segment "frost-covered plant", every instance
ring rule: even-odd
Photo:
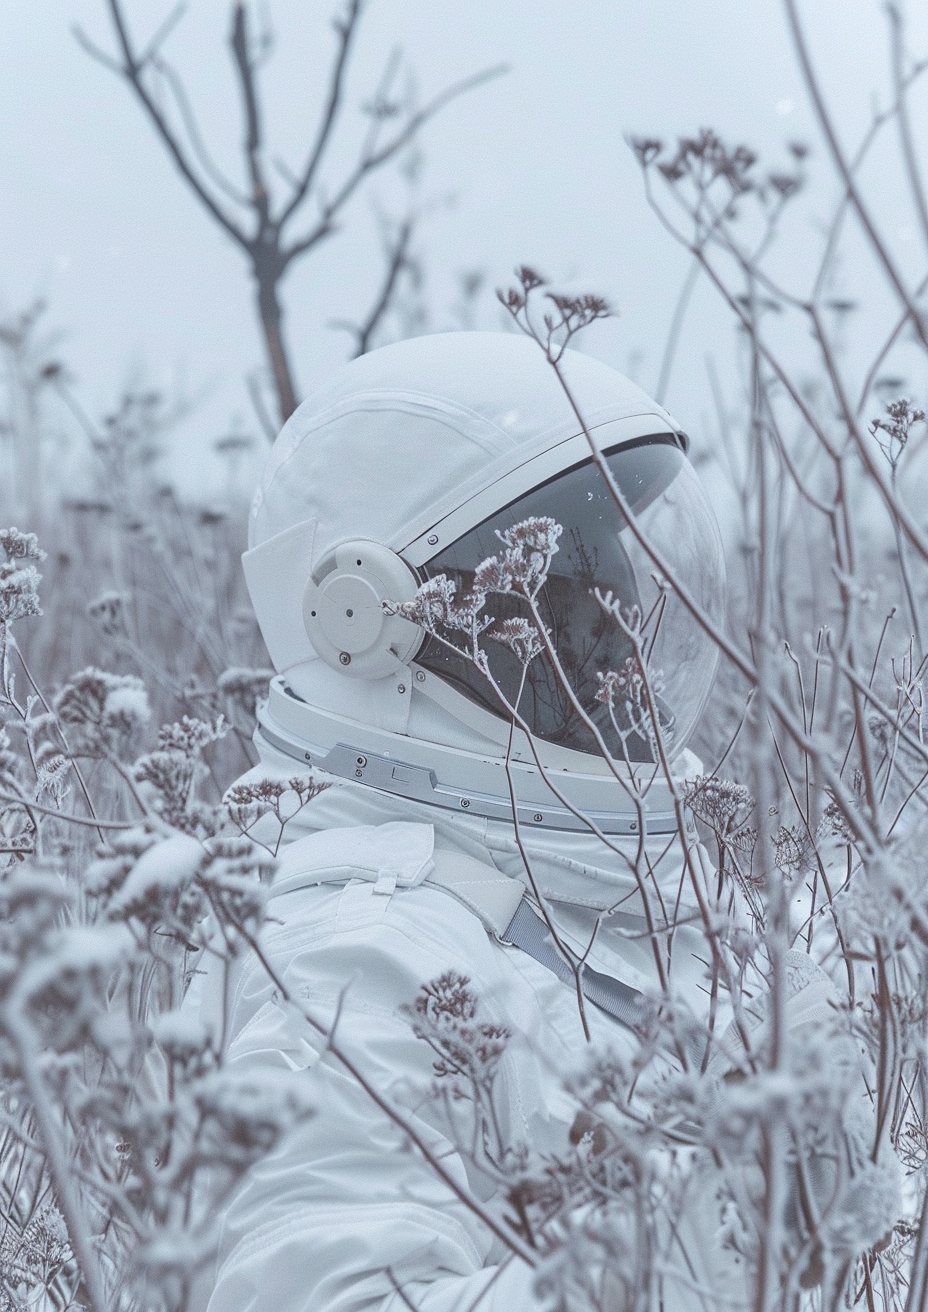
[[[164,726],[159,730],[157,750],[140,757],[133,768],[134,780],[147,787],[152,799],[152,807],[171,827],[203,838],[215,830],[217,809],[199,800],[198,788],[207,772],[202,752],[210,744],[223,738],[228,730],[221,716],[212,724],[185,716],[181,722]]]
[[[887,403],[885,407],[886,418],[878,417],[870,423],[870,431],[876,440],[890,465],[893,475],[897,473],[900,461],[907,448],[913,428],[925,422],[925,411],[912,405],[908,398],[901,397]]]
[[[447,1102],[468,1103],[474,1132],[473,1151],[490,1163],[499,1171],[513,1151],[501,1131],[494,1098],[499,1063],[512,1032],[498,1023],[482,1020],[479,1015],[479,1000],[470,988],[469,978],[450,971],[423,985],[413,1004],[406,1008],[413,1033],[432,1048],[434,1080],[431,1097]]]
[[[273,855],[277,853],[287,824],[311,801],[330,785],[306,776],[292,776],[285,781],[266,779],[237,783],[228,790],[223,800],[229,819],[242,835],[252,837]],[[272,818],[273,822],[269,833],[267,821]]]
[[[6,627],[22,618],[41,614],[38,591],[41,576],[35,566],[44,559],[45,553],[39,548],[36,536],[31,533],[23,533],[14,527],[0,531],[0,549],[4,553],[0,563],[0,626]]]
[[[221,715],[210,721],[188,716],[160,728],[154,749],[137,756],[152,713],[141,678],[90,667],[68,678],[52,700],[37,687],[22,701],[16,683],[33,680],[12,626],[40,614],[36,563],[42,556],[34,537],[10,529],[0,534],[6,562],[0,636],[4,656],[0,713],[0,1307],[184,1309],[193,1283],[215,1248],[217,1213],[245,1171],[311,1111],[302,1083],[274,1073],[243,1075],[225,1067],[225,1034],[205,1029],[183,1003],[206,955],[227,971],[260,932],[280,832],[323,785],[297,775],[282,789],[256,781],[247,800],[240,787],[237,808],[216,798],[208,754],[229,730]],[[247,836],[255,808],[261,811],[268,845]],[[241,669],[227,682],[239,695],[250,681]],[[81,761],[112,770],[83,777]],[[273,804],[261,807],[264,787],[274,792]]]
[[[55,708],[60,722],[68,727],[72,749],[76,755],[107,760],[123,760],[132,747],[138,743],[140,733],[149,720],[151,713],[146,689],[141,679],[135,676],[119,676],[92,667],[75,674],[55,698]]]
[[[183,1000],[183,969],[209,937],[212,952],[232,952],[242,930],[252,933],[261,916],[267,863],[227,845],[208,852],[186,835],[151,841],[120,886],[109,879],[101,917],[93,924],[74,924],[78,894],[58,875],[21,866],[0,884],[5,975],[0,984],[0,1034],[11,1128],[16,1127],[25,1148],[38,1140],[5,1187],[14,1193],[50,1187],[63,1216],[63,1229],[76,1262],[59,1266],[48,1293],[86,1299],[95,1307],[108,1307],[114,1295],[151,1307],[185,1307],[191,1281],[212,1250],[216,1207],[252,1162],[271,1149],[281,1133],[310,1110],[300,1089],[284,1078],[232,1075],[223,1069],[222,1036],[206,1032],[189,1015],[170,1008]],[[19,1242],[27,1243],[34,1216],[24,1225]]]

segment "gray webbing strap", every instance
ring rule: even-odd
[[[480,918],[486,928],[502,943],[519,948],[571,986],[575,984],[576,974],[556,946],[545,922],[525,896],[519,883],[475,859],[456,852],[435,850],[434,865],[425,882],[440,887],[462,902]],[[582,992],[586,998],[621,1024],[633,1030],[644,1021],[646,1008],[643,994],[615,978],[583,965],[580,974]]]
[[[574,970],[564,959],[556,947],[547,925],[523,896],[509,927],[501,937],[502,941],[518,947],[554,973],[564,982],[574,986],[576,977]],[[598,972],[585,963],[580,970],[580,988],[588,1000],[626,1027],[633,1030],[644,1021],[646,1009],[643,994],[614,977]]]

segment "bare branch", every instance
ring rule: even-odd
[[[246,376],[246,388],[258,421],[268,441],[273,442],[277,435],[277,429],[270,417],[261,392],[260,378],[254,371]]]
[[[187,6],[185,0],[180,1],[156,30],[140,57],[141,64],[146,64],[156,57],[167,38],[183,17],[186,12]]]
[[[669,385],[676,350],[686,311],[700,272],[699,260],[693,259],[682,285],[674,311],[667,337],[655,394],[655,398],[660,404],[664,403]]]
[[[35,801],[12,794],[0,793],[0,803],[17,807],[29,812],[34,811],[69,824],[74,824],[95,829],[124,830],[135,828],[139,822],[121,822],[105,821],[95,818],[80,816],[62,812],[42,805]]]
[[[861,388],[856,411],[856,416],[860,418],[875,381],[878,372],[892,348],[896,344],[910,319],[909,313],[906,309],[897,321],[878,354],[874,359]],[[915,290],[915,297],[923,295],[928,288],[928,275],[918,285]]]
[[[840,144],[813,67],[796,5],[796,0],[784,0],[790,27],[806,85],[813,103],[820,126],[828,144],[831,155],[845,185],[852,204],[889,281],[911,318],[916,332],[923,345],[928,347],[928,329],[903,280],[864,202]]]
[[[114,59],[92,41],[78,24],[72,24],[71,31],[75,39],[88,55],[115,74],[122,76],[124,72],[123,66],[119,61]]]
[[[237,244],[246,250],[250,248],[249,239],[213,196],[196,171],[173,130],[145,84],[144,79],[145,68],[152,66],[150,54],[143,56],[135,52],[120,0],[107,0],[122,60],[118,67],[119,73],[134,91],[175,165],[197,197],[217,223]]]
[[[254,78],[255,71],[250,52],[246,10],[242,0],[237,0],[233,12],[233,20],[230,44],[238,76],[245,122],[245,135],[243,146],[251,187],[251,203],[256,213],[258,225],[257,237],[263,234],[267,228],[269,213],[269,198],[261,162],[262,142],[262,128]]]
[[[348,58],[363,8],[364,0],[349,0],[347,9],[343,18],[335,20],[334,24],[339,40],[337,51],[331,74],[328,97],[316,138],[300,176],[296,183],[294,193],[278,218],[278,223],[281,228],[299,207],[310,191],[334,127],[343,93]]]
[[[179,173],[209,215],[246,255],[255,284],[255,302],[276,391],[281,422],[287,420],[299,402],[285,334],[280,285],[291,263],[338,230],[336,219],[365,179],[409,145],[426,122],[452,100],[504,72],[503,67],[489,69],[446,88],[420,111],[409,114],[404,125],[384,145],[378,145],[381,124],[396,108],[383,105],[397,66],[392,56],[371,112],[373,126],[361,148],[359,160],[329,200],[320,191],[318,174],[332,140],[344,96],[348,62],[366,0],[347,0],[341,17],[335,21],[338,42],[320,123],[302,171],[294,176],[275,158],[274,167],[288,183],[289,197],[275,215],[264,155],[264,134],[257,73],[272,45],[266,34],[253,46],[245,0],[234,0],[229,41],[242,105],[243,127],[242,148],[249,188],[244,193],[218,168],[205,144],[191,102],[179,77],[158,52],[184,11],[176,7],[141,52],[135,46],[121,0],[107,0],[120,58],[116,59],[98,48],[78,29],[75,35],[84,49],[129,84]],[[408,266],[409,232],[389,254],[386,280],[366,322],[354,330],[359,351],[365,349],[391,304],[402,269]],[[314,197],[318,217],[304,236],[286,246],[282,230],[309,197]],[[181,121],[178,130],[159,100],[159,79],[163,79]],[[243,218],[229,210],[226,200],[247,211]]]
[[[454,84],[438,95],[421,110],[411,116],[404,127],[385,145],[372,153],[364,155],[354,170],[323,208],[321,220],[311,231],[288,247],[281,253],[288,264],[332,231],[334,218],[366,178],[398,154],[416,135],[424,125],[454,99],[508,72],[509,65],[497,65]]]
[[[401,275],[412,266],[409,249],[417,218],[411,214],[398,225],[394,234],[384,233],[384,248],[386,259],[386,266],[381,290],[366,318],[360,325],[346,320],[334,320],[330,326],[347,330],[355,339],[355,358],[369,352],[374,335],[393,304]]]
[[[218,187],[237,204],[244,206],[249,205],[249,200],[221,171],[212,158],[204,141],[185,87],[175,71],[167,62],[156,56],[152,61],[152,65],[167,84],[175,101],[191,146],[203,169]]]
[[[889,486],[860,428],[855,412],[842,391],[838,399],[850,435],[889,512],[896,517],[906,536],[921,556],[928,561],[928,541],[911,513]],[[741,326],[750,336],[756,329],[743,305],[726,284],[701,245],[694,243],[673,226],[654,199],[649,186],[646,171],[645,178],[649,203],[662,224],[672,236],[698,257],[705,272],[736,317]],[[831,452],[832,446],[796,380],[771,348],[758,339],[759,352],[789,396],[799,413],[825,448]],[[917,312],[909,303],[905,316],[920,324]],[[814,317],[814,306],[799,305],[808,314]]]
[[[896,120],[899,131],[901,151],[924,241],[928,246],[928,203],[911,127],[904,63],[904,41],[903,18],[897,3],[892,0],[885,6],[890,26],[893,76],[897,102]]]

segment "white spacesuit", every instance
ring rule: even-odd
[[[707,988],[703,938],[691,925],[695,874],[685,866],[672,801],[640,726],[611,726],[595,675],[626,665],[630,639],[606,620],[592,589],[608,591],[644,617],[649,665],[661,674],[659,718],[681,775],[699,769],[685,746],[710,689],[716,663],[711,643],[659,580],[610,497],[569,402],[537,346],[518,335],[459,333],[408,340],[353,361],[299,407],[276,441],[255,499],[243,568],[276,674],[259,717],[257,778],[319,770],[334,783],[288,825],[263,939],[265,957],[289,988],[326,1025],[380,1095],[400,1109],[448,1172],[444,1181],[288,1006],[256,958],[246,961],[224,1003],[231,1064],[307,1071],[318,1111],[252,1171],[228,1208],[209,1312],[393,1312],[411,1305],[425,1312],[514,1311],[536,1307],[532,1270],[510,1254],[466,1199],[493,1209],[495,1183],[453,1144],[440,1103],[429,1097],[435,1052],[413,1033],[407,1010],[424,984],[452,970],[467,979],[487,1018],[512,1031],[495,1085],[503,1138],[562,1152],[574,1110],[562,1085],[588,1052],[572,970],[554,944],[536,900],[542,894],[561,943],[582,952],[601,913],[609,911],[586,961],[587,1020],[595,1042],[631,1053],[637,1006],[659,985],[643,897],[649,896],[678,922],[669,987],[698,1008]],[[421,581],[444,574],[465,594],[481,561],[501,550],[498,533],[533,516],[549,516],[564,528],[544,597],[546,623],[585,714],[579,716],[541,656],[532,663],[518,707],[534,738],[515,731],[475,666],[384,604],[409,602]],[[719,534],[674,420],[630,382],[591,358],[568,351],[563,367],[595,441],[642,528],[710,615],[720,614],[724,576]],[[698,1293],[719,1219],[710,1215],[681,1265],[685,1282],[663,1289],[668,1309],[712,1306]],[[657,775],[637,804],[596,749],[591,720],[629,773]],[[492,654],[499,688],[513,698],[522,671],[502,646]],[[492,596],[487,609],[497,620],[515,614],[509,597]],[[809,1016],[826,1003],[813,986],[804,1003]],[[650,866],[649,890],[635,876]]]

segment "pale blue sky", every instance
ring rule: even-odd
[[[481,267],[492,286],[505,282],[514,263],[526,261],[612,298],[620,317],[587,338],[584,347],[624,369],[636,357],[639,382],[653,387],[666,328],[687,262],[648,211],[624,134],[644,132],[671,137],[709,124],[780,159],[786,138],[816,139],[778,0],[467,0],[371,0],[349,94],[353,106],[362,100],[391,46],[402,45],[423,96],[482,66],[507,61],[510,75],[451,106],[424,134],[424,193],[455,202],[437,206],[421,234],[436,327],[450,323],[457,271]],[[253,427],[241,375],[262,360],[243,260],[203,215],[172,170],[125,88],[79,49],[68,28],[77,21],[103,45],[110,41],[103,0],[5,0],[0,35],[0,304],[7,311],[42,293],[51,300],[51,321],[67,330],[64,349],[90,408],[106,407],[132,368],[163,384],[175,374],[210,393],[182,436],[186,452],[224,431],[233,415]],[[346,337],[326,327],[331,319],[362,312],[379,273],[371,248],[372,203],[389,199],[395,186],[383,179],[358,198],[344,233],[304,263],[285,288],[295,368],[304,392],[346,354]],[[269,0],[279,46],[264,76],[281,153],[295,161],[317,105],[331,40],[326,24],[332,4]],[[846,131],[861,127],[886,66],[879,6],[872,0],[805,0],[812,39]],[[235,169],[237,139],[226,50],[227,0],[191,0],[187,16],[169,43],[218,155]],[[726,321],[706,288],[697,294],[669,402],[684,424],[696,433],[706,424],[705,350],[731,355]],[[125,0],[139,36],[147,35],[171,6],[168,0]],[[827,181],[809,201],[809,236],[831,190]],[[480,326],[497,326],[489,296],[483,303]]]

